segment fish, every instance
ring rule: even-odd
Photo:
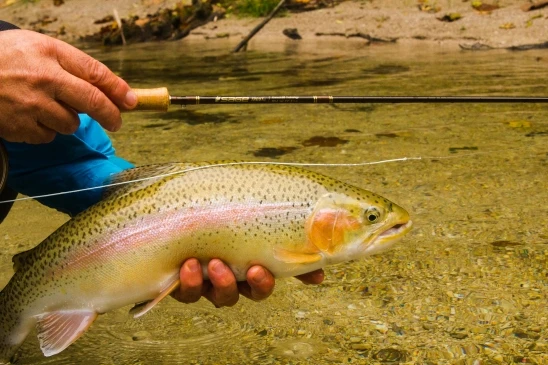
[[[203,275],[207,278],[207,263],[214,258],[220,259],[230,267],[238,281],[245,280],[247,270],[254,265],[263,265],[277,278],[295,276],[316,270],[328,265],[357,259],[387,250],[410,230],[412,225],[408,212],[396,204],[374,193],[321,174],[298,167],[279,164],[225,161],[197,163],[172,163],[137,167],[114,176],[101,201],[69,220],[34,248],[13,256],[14,274],[0,294],[0,361],[9,362],[34,326],[43,355],[48,356],[58,354],[83,335],[100,314],[135,303],[131,313],[136,317],[142,316],[179,286],[179,269],[187,258],[198,258],[203,268]]]

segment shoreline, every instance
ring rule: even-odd
[[[317,42],[349,42],[366,45],[378,42],[391,42],[419,47],[424,46],[439,45],[457,50],[463,45],[469,47],[478,44],[493,48],[503,48],[548,42],[548,7],[525,12],[521,8],[525,1],[505,0],[498,1],[500,8],[489,12],[481,12],[473,9],[470,2],[445,0],[435,2],[440,9],[436,14],[419,10],[416,0],[388,0],[381,2],[373,1],[345,1],[333,7],[298,13],[289,13],[285,16],[272,19],[250,42],[250,47],[261,47],[262,43],[283,44]],[[0,19],[13,23],[24,29],[38,28],[48,34],[73,44],[82,44],[81,38],[98,31],[103,24],[92,24],[97,20],[113,13],[113,4],[105,0],[99,0],[93,3],[74,0],[67,0],[62,6],[55,7],[52,2],[43,0],[37,3],[22,3],[0,9]],[[262,18],[238,18],[230,15],[226,18],[208,23],[193,30],[186,38],[199,41],[224,40],[238,43]],[[122,18],[135,15],[142,17],[159,10],[175,6],[180,1],[170,0],[143,0],[138,3],[131,0],[116,1],[116,8]],[[283,34],[283,29],[295,28],[303,40],[292,40]],[[445,22],[438,19],[449,13],[457,13],[462,17],[454,22]]]

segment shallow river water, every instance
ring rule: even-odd
[[[83,337],[56,357],[43,358],[33,332],[20,350],[19,364],[309,364],[548,364],[548,105],[533,104],[427,104],[366,104],[350,105],[196,106],[170,109],[167,113],[125,113],[123,129],[112,136],[119,154],[137,164],[228,159],[320,163],[353,163],[419,156],[423,159],[356,167],[326,167],[313,169],[380,194],[409,210],[415,227],[392,251],[357,262],[327,268],[324,284],[306,287],[294,279],[277,280],[275,294],[259,304],[243,299],[233,308],[217,309],[204,300],[192,305],[182,305],[169,298],[137,321],[129,317],[127,307],[101,316]],[[548,51],[449,52],[437,47],[425,49],[395,45],[364,47],[355,42],[345,46],[326,42],[300,49],[295,45],[231,55],[223,43],[191,44],[187,41],[106,50],[87,50],[137,87],[168,87],[172,95],[501,95],[546,96]],[[0,287],[10,279],[12,255],[37,244],[67,219],[62,215],[29,201],[17,203],[1,228]]]

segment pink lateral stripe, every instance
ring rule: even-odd
[[[112,232],[108,232],[97,239],[93,249],[84,254],[80,251],[67,258],[65,273],[82,268],[94,262],[131,251],[143,244],[150,245],[153,239],[159,245],[165,244],[174,236],[181,236],[205,228],[217,228],[233,223],[242,223],[258,217],[278,215],[284,212],[291,212],[292,216],[312,210],[299,204],[301,203],[267,203],[258,205],[240,204],[224,204],[205,207],[193,207],[176,211],[172,210],[157,214],[149,214],[142,219],[133,219],[132,223],[122,229]]]

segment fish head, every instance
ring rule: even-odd
[[[333,263],[355,259],[385,251],[391,247],[411,229],[412,225],[408,212],[403,208],[392,202],[376,194],[363,190],[346,193],[329,193],[322,196],[315,206],[306,223],[307,241],[321,251],[328,262]]]

